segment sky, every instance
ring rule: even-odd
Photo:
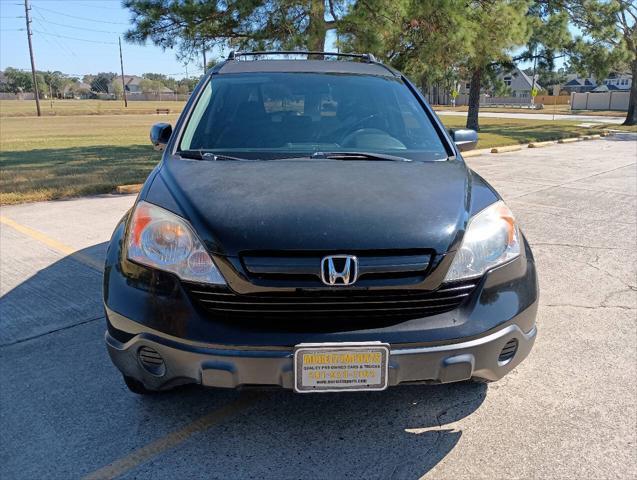
[[[131,14],[121,6],[121,0],[29,0],[31,7],[34,55],[37,70],[57,70],[80,78],[85,74],[106,71],[120,73],[118,39],[130,26]],[[122,39],[125,74],[161,73],[177,78],[203,74],[202,58],[185,65],[178,61],[173,50],[163,50],[149,42],[145,45],[128,44]],[[10,67],[30,70],[28,47],[25,23],[24,0],[0,0],[0,70]],[[208,53],[208,60],[224,57],[228,53],[216,50]],[[334,36],[329,31],[326,50],[331,50],[334,45]],[[529,66],[523,63],[522,68]]]
[[[105,71],[120,72],[118,39],[130,26],[130,12],[121,7],[121,0],[30,0],[32,21],[34,56],[37,70],[57,70],[80,77],[85,74]],[[12,67],[29,70],[30,66],[25,21],[24,0],[0,0],[0,69]],[[122,37],[122,45],[125,73],[138,75],[148,72],[162,73],[179,78],[189,75],[201,75],[203,59],[185,66],[176,59],[175,51],[162,49],[149,43],[143,46],[126,43]],[[222,52],[208,52],[208,60],[219,56]]]

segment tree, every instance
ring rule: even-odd
[[[110,88],[110,92],[114,94],[116,99],[120,99],[123,98],[123,91],[124,91],[121,79],[121,77],[116,77],[111,81]]]
[[[167,75],[156,73],[145,73],[141,76],[146,79],[158,81],[164,86],[174,91],[177,86],[177,81],[173,78],[168,77]]]
[[[67,75],[59,71],[48,71],[46,72],[42,72],[42,78],[43,82],[46,86],[45,92],[49,92],[49,87],[54,97],[61,97],[66,86],[72,83],[76,79],[73,79]]]
[[[630,69],[632,76],[628,110],[624,125],[637,125],[637,3],[625,0],[575,0],[565,3],[573,22],[582,32],[584,36],[579,38],[572,49],[572,63],[580,70],[589,70],[599,78],[605,78],[611,69]]]
[[[4,74],[7,80],[7,90],[12,93],[17,94],[24,92],[29,92],[33,90],[33,85],[31,73],[10,67],[6,67]]]
[[[289,0],[229,0],[225,2],[206,0],[195,2],[191,0],[124,0],[123,4],[131,13],[132,27],[125,35],[126,40],[135,43],[143,43],[148,40],[165,49],[177,48],[177,58],[192,58],[216,45],[224,47],[261,49],[270,48],[324,50],[326,33],[329,29],[336,28],[349,0],[307,0],[300,2]]]
[[[478,120],[480,93],[484,79],[493,72],[494,67],[512,63],[511,50],[525,43],[529,37],[529,26],[527,14],[529,4],[527,0],[480,0],[471,2],[471,7],[466,13],[470,22],[470,27],[474,34],[468,57],[464,64],[470,76],[469,108],[466,127],[475,130],[479,130],[479,120]]]
[[[149,93],[158,94],[161,90],[163,86],[162,82],[158,80],[153,80],[145,78],[140,81],[140,88],[143,93]]]
[[[458,74],[457,65],[467,54],[466,46],[472,41],[472,33],[467,27],[466,2],[457,0],[433,0],[425,2],[417,0],[359,0],[342,20],[338,30],[343,48],[349,51],[370,52],[408,75],[413,77],[423,90],[434,84],[444,84],[447,95],[453,90]]]
[[[117,77],[117,74],[110,72],[100,72],[92,78],[90,84],[92,92],[101,93],[109,93],[109,87],[113,79]]]

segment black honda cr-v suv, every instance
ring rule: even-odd
[[[475,146],[478,136],[471,130],[446,131],[421,94],[403,75],[365,55],[322,54],[301,59],[281,59],[261,53],[232,55],[203,76],[175,126],[156,124],[151,131],[151,142],[165,152],[130,210],[116,227],[108,251],[104,280],[104,300],[108,325],[106,341],[110,355],[132,392],[147,393],[189,383],[229,388],[247,385],[279,386],[301,392],[381,390],[397,384],[499,379],[525,358],[534,344],[538,290],[533,255],[513,215],[492,187],[464,164],[460,151]]]

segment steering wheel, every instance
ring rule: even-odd
[[[366,136],[373,138],[372,143],[365,148],[384,148],[405,149],[406,147],[402,142],[384,131],[376,128],[361,128],[346,135],[339,144],[343,147],[348,147],[357,148],[356,141],[359,137]],[[378,142],[382,139],[382,145],[373,145],[374,141]]]
[[[350,135],[356,131],[361,130],[361,128],[357,128],[363,125],[370,120],[371,120],[380,116],[380,113],[374,113],[355,121],[355,122],[345,127],[341,143]]]

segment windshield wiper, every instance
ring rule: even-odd
[[[176,154],[184,158],[195,159],[199,160],[222,161],[243,161],[248,159],[236,157],[216,154],[211,152],[206,152],[199,150],[183,150],[181,151],[177,151]]]
[[[354,160],[374,160],[389,161],[412,162],[413,160],[406,158],[382,153],[360,152],[317,152],[311,155],[311,158],[316,159]]]

